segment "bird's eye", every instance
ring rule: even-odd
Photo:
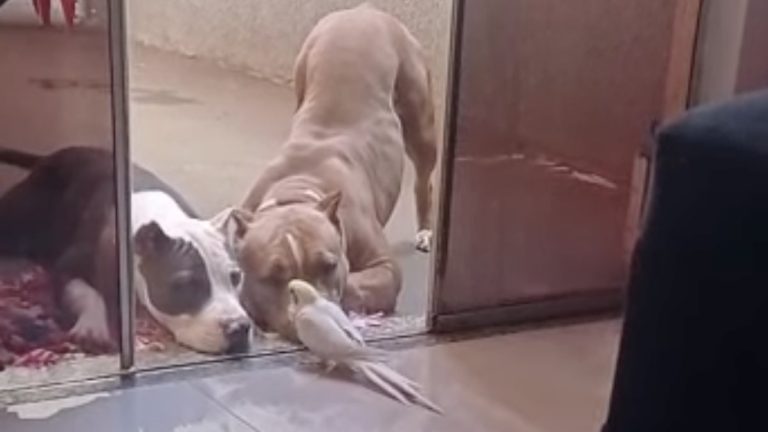
[[[242,271],[240,270],[232,270],[229,275],[231,284],[234,286],[239,286],[242,281]]]

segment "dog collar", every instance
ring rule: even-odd
[[[272,198],[266,200],[256,209],[255,213],[261,212],[275,208],[295,204],[309,203],[304,199],[300,198],[285,198],[284,199]],[[310,189],[301,190],[301,194],[305,197],[311,198],[314,203],[320,202],[322,198],[319,193]]]

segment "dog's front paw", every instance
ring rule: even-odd
[[[343,310],[348,313],[354,313],[359,315],[363,315],[366,313],[367,293],[359,289],[352,276],[348,281],[341,300],[341,305]]]
[[[424,230],[420,230],[416,235],[415,248],[420,251],[427,253],[431,251],[432,241],[433,234],[431,230],[426,229]]]
[[[74,326],[70,329],[69,334],[70,338],[84,350],[90,353],[101,353],[114,351],[116,347],[114,340],[112,338],[106,319],[95,314],[83,314],[77,321]]]

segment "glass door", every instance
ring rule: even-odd
[[[0,392],[45,384],[75,381],[114,374],[118,369],[122,327],[119,280],[119,227],[125,223],[117,216],[124,211],[119,201],[119,164],[121,136],[119,109],[121,90],[120,67],[111,68],[111,60],[120,55],[110,35],[120,28],[110,26],[109,16],[119,17],[118,0],[56,1],[0,1],[0,51],[3,78],[0,82]]]
[[[285,148],[297,137],[310,135],[323,124],[296,125],[294,116],[298,103],[293,67],[308,36],[319,22],[334,13],[347,13],[350,20],[370,19],[370,14],[348,11],[358,7],[361,1],[302,0],[229,2],[198,2],[193,8],[184,0],[132,0],[128,5],[127,41],[129,49],[131,136],[131,159],[134,169],[132,201],[134,248],[137,261],[136,366],[143,369],[294,349],[285,333],[290,332],[287,286],[288,278],[303,278],[317,282],[329,252],[331,263],[349,262],[349,273],[361,273],[365,265],[384,262],[396,269],[379,303],[387,306],[354,316],[366,338],[389,337],[424,332],[431,271],[431,252],[417,249],[417,214],[414,187],[416,173],[405,152],[397,118],[384,128],[370,128],[372,143],[394,131],[393,148],[402,153],[383,168],[372,161],[357,161],[356,169],[402,185],[399,196],[380,196],[387,221],[376,220],[372,212],[354,223],[377,225],[378,238],[348,241],[348,250],[319,251],[311,236],[298,233],[302,227],[276,215],[288,206],[287,214],[315,214],[310,230],[322,226],[325,215],[315,211],[321,200],[335,190],[365,182],[330,179],[330,169],[314,169],[328,163],[316,150],[312,163],[286,167],[280,176],[299,178],[300,187],[268,180],[276,160],[298,156]],[[401,22],[414,39],[404,40],[415,53],[420,50],[424,57],[418,66],[431,70],[431,81],[426,75],[418,77],[423,105],[424,135],[435,153],[441,151],[440,129],[444,104],[453,1],[376,0],[368,6]],[[232,209],[265,222],[249,232],[284,239],[257,247],[260,252],[250,260],[237,253],[240,229],[233,231]],[[337,98],[315,117],[334,117],[334,108],[352,92],[356,80],[367,79],[350,72],[332,92]],[[330,149],[328,137],[308,137],[303,144],[314,149]],[[341,142],[359,125],[326,129]],[[258,183],[272,189],[271,199],[249,198]],[[437,172],[427,147],[422,177]],[[386,102],[381,114],[396,116]],[[335,287],[355,278],[337,277]],[[340,202],[356,198],[347,189]],[[346,61],[327,52],[329,62]],[[376,259],[359,258],[367,253],[379,254]],[[284,265],[268,266],[270,261],[289,263]],[[338,272],[344,265],[333,265],[331,272]],[[430,196],[425,184],[421,195]],[[352,101],[361,107],[367,100]],[[330,249],[341,240],[331,240]],[[251,338],[243,339],[250,327]]]
[[[435,329],[443,329],[500,322],[521,321],[574,313],[611,309],[618,307],[638,219],[645,176],[642,160],[655,123],[675,114],[685,107],[700,2],[656,0],[562,2],[554,0],[495,0],[482,2],[459,1],[452,98],[447,141],[439,253],[433,307]]]

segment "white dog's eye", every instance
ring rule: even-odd
[[[234,286],[239,286],[242,280],[242,271],[238,270],[232,270],[229,275],[231,284]]]

